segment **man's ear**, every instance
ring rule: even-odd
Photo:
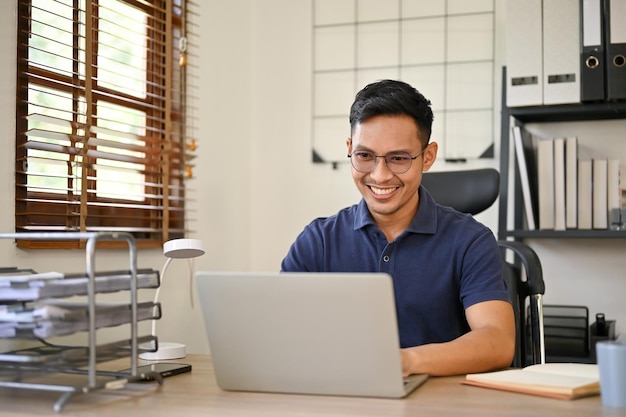
[[[351,138],[347,138],[346,141],[347,150],[347,154],[350,155],[351,153],[352,144],[352,140]]]
[[[427,171],[431,168],[435,161],[437,156],[438,150],[438,146],[437,142],[431,142],[427,147],[424,152],[423,157],[424,158],[423,165],[423,171]]]

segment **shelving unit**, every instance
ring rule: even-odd
[[[84,240],[86,258],[85,291],[79,293],[87,296],[88,343],[84,346],[67,346],[52,344],[33,336],[27,337],[18,335],[14,338],[25,338],[38,341],[39,346],[0,353],[0,387],[52,391],[62,393],[53,408],[55,412],[60,412],[72,395],[106,389],[117,389],[129,382],[150,378],[161,384],[163,379],[158,373],[138,374],[138,362],[139,344],[153,342],[156,351],[157,341],[155,336],[138,337],[139,306],[136,298],[139,289],[138,278],[136,244],[132,235],[125,233],[12,233],[0,235],[0,239],[27,239]],[[98,275],[95,268],[96,246],[99,241],[125,241],[128,245],[129,267],[126,280],[116,280],[116,287],[113,291],[124,290],[129,292],[129,303],[123,305],[125,318],[130,308],[130,319],[121,319],[120,324],[129,325],[130,334],[128,339],[99,345],[96,340],[102,314],[96,301],[96,294],[100,292],[108,292],[112,289],[103,289],[102,282],[111,275]],[[131,364],[129,373],[99,371],[96,367],[99,363],[130,356]],[[147,307],[152,309],[150,319],[160,318],[160,306],[156,304]],[[154,283],[145,284],[149,287],[159,286],[158,271]],[[107,328],[111,323],[101,325]]]
[[[509,157],[511,146],[510,134],[511,130],[511,119],[516,124],[530,123],[605,120],[626,119],[626,102],[607,102],[519,107],[507,107],[506,92],[506,68],[503,68],[500,145],[500,173],[501,177],[499,205],[498,238],[504,240],[508,238],[519,240],[527,238],[615,238],[622,239],[626,238],[626,230],[569,230],[563,231],[541,230],[528,230],[524,228],[523,205],[519,172],[509,165]],[[509,179],[509,175],[514,175],[514,183],[512,192],[513,210],[513,229],[508,226]]]

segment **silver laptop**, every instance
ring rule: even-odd
[[[387,274],[197,272],[195,280],[205,322],[217,383],[224,390],[399,398],[404,397],[427,379],[427,375],[414,375],[408,378],[402,378],[400,353],[392,281]]]

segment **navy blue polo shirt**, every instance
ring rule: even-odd
[[[388,243],[384,235],[374,222],[363,199],[359,204],[343,209],[331,217],[314,219],[296,239],[280,266],[283,272],[387,272],[393,279],[401,348],[453,340],[470,330],[464,312],[470,305],[490,300],[510,300],[502,275],[503,265],[497,243],[490,229],[478,222],[471,216],[437,204],[424,188],[420,187],[419,209],[409,227],[392,242]]]

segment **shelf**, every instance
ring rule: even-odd
[[[607,230],[508,230],[504,233],[506,237],[527,238],[542,238],[587,239],[626,239],[626,231],[622,230],[617,231]]]
[[[526,123],[537,122],[580,121],[622,119],[626,118],[626,102],[601,102],[597,103],[570,104],[504,108],[504,112],[511,116],[515,117],[518,121]]]
[[[523,238],[571,238],[575,239],[584,238],[599,238],[604,239],[609,238],[626,239],[626,230],[615,231],[607,230],[568,230],[564,231],[544,230],[509,230],[504,233],[506,237]]]
[[[626,119],[626,101],[614,102],[602,102],[516,107],[508,107],[506,103],[506,67],[502,69],[502,88],[500,145],[500,187],[498,233],[498,238],[503,240],[509,238],[520,240],[532,238],[593,239],[626,239],[626,230],[568,230],[564,231],[546,230],[524,230],[523,204],[520,178],[514,163],[510,166],[509,157],[511,150],[510,131],[511,123],[518,124],[533,123],[589,121]],[[512,217],[513,222],[509,223],[510,214],[509,199],[511,195],[513,206]],[[509,190],[509,177],[515,180]]]

